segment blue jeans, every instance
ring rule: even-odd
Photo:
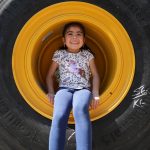
[[[76,144],[77,150],[92,150],[92,132],[90,119],[88,110],[92,94],[91,93],[88,89],[77,90],[71,89],[60,89],[56,94],[54,100],[54,110],[53,117],[50,134],[49,139],[49,150],[64,150],[65,142],[65,137],[68,120],[71,109],[73,108],[73,113],[75,121],[76,142]]]

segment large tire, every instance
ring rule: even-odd
[[[121,104],[113,111],[106,116],[93,122],[93,150],[100,150],[98,149],[107,150],[146,150],[150,149],[150,125],[150,90],[149,92],[150,84],[149,78],[150,76],[150,23],[150,10],[149,12],[150,2],[147,0],[104,0],[100,1],[94,0],[93,1],[85,0],[84,1],[101,7],[109,12],[117,18],[122,24],[128,33],[132,41],[135,50],[136,66],[134,79],[131,88]],[[63,2],[60,0],[45,0],[41,1],[35,0],[2,0],[0,3],[0,134],[0,150],[14,150],[18,149],[21,150],[44,150],[48,149],[48,140],[50,121],[38,114],[30,108],[28,104],[24,101],[17,88],[13,77],[12,68],[12,50],[17,36],[24,25],[32,16],[45,7],[56,3]],[[72,136],[71,140],[69,140],[66,146],[69,150],[75,150],[75,140],[74,131],[71,125],[67,132],[67,138]]]

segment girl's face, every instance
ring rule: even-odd
[[[65,34],[65,37],[63,39],[64,44],[67,46],[68,50],[68,51],[73,52],[78,52],[83,45],[85,41],[84,34],[80,28],[81,27],[75,26],[71,26],[73,27],[68,28]]]

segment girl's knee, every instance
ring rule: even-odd
[[[75,119],[76,117],[80,117],[83,116],[83,115],[88,113],[88,105],[81,105],[79,104],[75,106],[74,105],[73,112]]]

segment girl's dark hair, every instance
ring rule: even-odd
[[[68,23],[64,26],[62,34],[64,38],[66,33],[68,29],[68,28],[77,26],[78,27],[80,28],[83,33],[83,34],[85,38],[85,29],[83,25],[79,22],[72,22]],[[81,51],[83,50],[87,50],[88,51],[94,55],[95,55],[91,50],[85,43],[81,48],[80,47]],[[67,48],[65,44],[64,46],[60,47],[61,51],[63,49],[64,50],[68,49]]]
[[[65,25],[62,33],[62,34],[64,38],[66,33],[68,29],[68,28],[76,26],[80,28],[83,33],[84,37],[85,35],[85,29],[83,25],[81,23],[77,22],[71,22]]]

